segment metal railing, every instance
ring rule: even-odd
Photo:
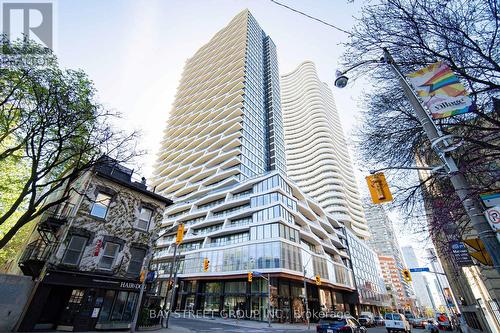
[[[34,241],[27,245],[19,261],[21,263],[26,262],[31,260],[34,261],[47,261],[55,245],[46,243],[41,239],[37,239],[39,240]]]

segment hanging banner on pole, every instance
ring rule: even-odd
[[[469,112],[475,109],[475,107],[465,88],[458,78],[445,63],[438,62],[407,75],[411,84],[422,101],[424,106],[429,110],[433,119],[446,118],[452,116]]]

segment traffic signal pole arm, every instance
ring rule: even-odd
[[[372,174],[378,173],[378,172],[386,170],[426,170],[431,172],[432,173],[437,173],[440,169],[444,168],[444,165],[440,165],[442,166],[430,167],[386,167],[374,170],[369,170],[369,173]]]

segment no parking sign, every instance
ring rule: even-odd
[[[497,234],[497,238],[500,243],[500,206],[495,206],[491,208],[490,208],[485,211],[485,215],[488,221],[492,228]]]

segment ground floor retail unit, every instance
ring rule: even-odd
[[[137,280],[129,279],[120,279],[109,276],[86,274],[74,272],[49,271],[38,288],[34,296],[20,327],[19,331],[49,330],[76,331],[107,330],[116,329],[129,329],[137,303],[140,288],[140,284]]]
[[[267,281],[263,278],[254,276],[252,282],[248,282],[245,277],[220,277],[205,278],[201,277],[180,279],[179,288],[174,300],[176,310],[182,313],[192,312],[204,315],[225,316],[238,316],[244,318],[256,320],[267,320],[268,302],[268,288]],[[303,322],[305,317],[304,286],[302,280],[279,276],[271,276],[271,311],[274,322]],[[312,316],[317,319],[320,313],[347,313],[355,314],[357,297],[355,292],[351,289],[329,285],[317,285],[313,283],[307,283],[308,308]],[[161,306],[167,305],[167,281],[160,281],[160,294],[163,300]]]

